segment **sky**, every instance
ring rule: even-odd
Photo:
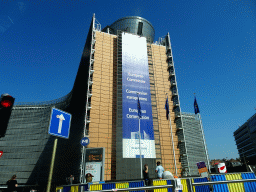
[[[53,1],[2,1],[0,3],[0,94],[8,93],[16,98],[15,104],[27,102],[39,102],[57,99],[64,96],[70,92],[73,86],[92,17],[94,13],[102,28],[125,16],[140,16],[151,22],[155,29],[155,41],[164,36],[169,32],[170,34],[177,82],[181,107],[182,112],[193,113],[194,94],[195,92],[200,112],[210,159],[237,158],[238,153],[233,136],[233,132],[255,114],[256,105],[255,100],[256,90],[255,86],[256,82],[255,74],[256,48],[255,40],[256,30],[256,0],[174,0],[170,1],[164,0],[150,0],[144,1],[140,0],[104,1],[99,0]]]

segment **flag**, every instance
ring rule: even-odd
[[[200,113],[198,105],[196,99],[196,98],[195,96],[194,105],[195,114]]]
[[[165,102],[166,115],[167,121],[169,118],[169,108],[168,97],[167,95],[166,104]]]
[[[137,105],[138,111],[138,117],[141,118],[141,108],[139,99],[139,95],[138,97],[138,101]]]

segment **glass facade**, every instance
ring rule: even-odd
[[[17,174],[20,183],[36,183],[40,181],[46,182],[46,177],[43,175],[48,175],[48,173],[52,150],[53,145],[52,141],[53,137],[48,134],[48,130],[51,112],[51,108],[54,107],[65,110],[69,104],[71,94],[69,94],[63,98],[57,100],[41,103],[26,103],[14,105],[5,138],[1,138],[0,147],[4,153],[0,162],[0,169],[1,171],[0,182],[5,183],[13,174]]]
[[[249,160],[249,164],[255,164],[256,162],[256,114],[255,114],[234,132],[234,136],[240,158],[242,159],[245,157],[248,162]]]
[[[201,128],[201,125],[200,120],[197,115],[189,113],[186,113],[182,112],[182,114],[183,131],[179,131],[178,134],[180,138],[184,138],[184,141],[181,141],[181,144],[186,142],[187,158],[185,158],[181,159],[184,168],[185,167],[189,167],[187,174],[190,175],[199,175],[198,171],[197,162],[204,161],[207,167],[208,167],[207,149],[205,144],[204,141],[204,137],[203,132]],[[185,148],[181,148],[181,150],[184,149]]]
[[[141,17],[132,16],[130,17],[125,17],[118,20],[109,26],[110,30],[113,34],[117,34],[117,30],[125,31],[129,33],[136,34],[139,32],[139,35],[144,36],[147,38],[147,42],[149,43],[153,43],[155,34],[155,31],[151,23],[145,19]],[[139,29],[141,26],[141,34]],[[104,32],[104,29],[103,30]]]
[[[76,77],[73,88],[69,94],[62,98],[51,101],[36,103],[16,103],[13,108],[5,137],[0,139],[0,148],[3,152],[0,163],[0,168],[1,172],[0,177],[0,184],[5,184],[15,173],[17,176],[17,180],[19,184],[38,184],[46,187],[51,161],[53,146],[55,137],[48,134],[51,112],[52,107],[62,110],[71,114],[72,116],[69,139],[59,138],[56,153],[53,175],[52,182],[58,184],[62,184],[66,183],[66,179],[71,173],[75,178],[75,182],[79,182],[80,178],[80,173],[82,154],[82,147],[79,141],[84,137],[85,115],[85,110],[87,94],[87,89],[84,89],[84,84],[88,84],[89,59],[90,61],[89,55],[91,46],[92,24],[91,24]]]

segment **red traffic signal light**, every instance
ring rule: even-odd
[[[14,98],[8,94],[2,94],[0,100],[0,138],[5,136],[5,135],[8,125],[14,103],[15,98]]]
[[[1,103],[0,102],[1,106],[1,107],[8,108],[13,106],[14,102],[15,99],[11,96],[9,95],[5,95],[7,96],[2,96]]]

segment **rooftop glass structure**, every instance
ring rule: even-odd
[[[106,27],[102,30],[104,31],[108,31],[108,29],[111,34],[117,34],[118,29],[119,30],[134,34],[135,34],[146,37],[148,43],[153,43],[155,35],[155,31],[152,24],[144,18],[136,16],[129,16],[131,17],[126,17],[119,19],[109,26]]]

